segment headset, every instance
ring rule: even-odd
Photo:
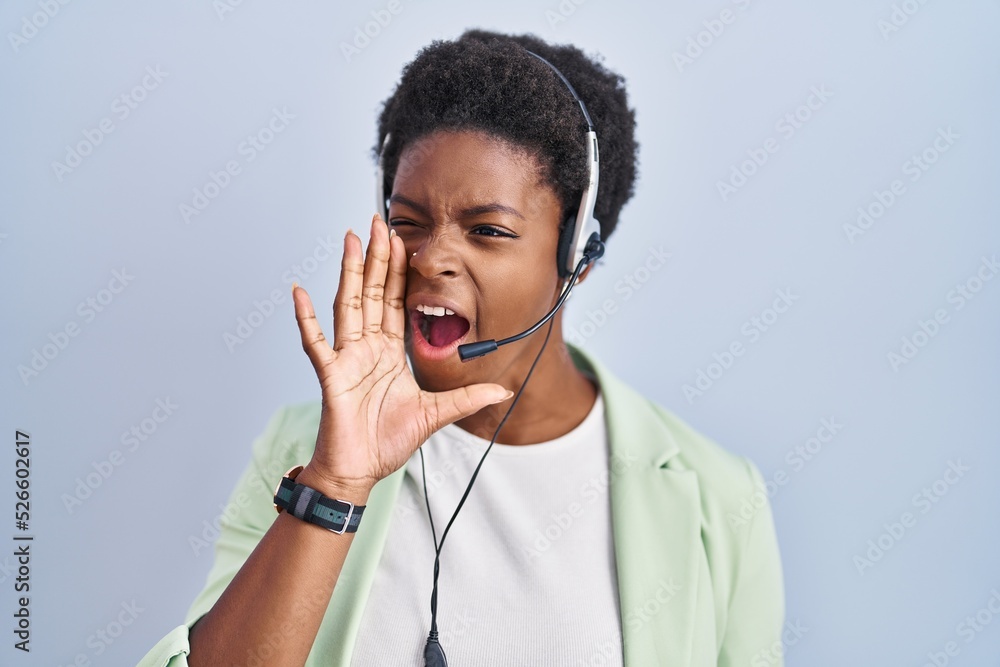
[[[600,173],[597,135],[591,118],[584,103],[566,77],[550,61],[527,49],[526,52],[539,59],[555,72],[568,89],[581,109],[587,125],[586,142],[588,177],[577,209],[569,213],[560,230],[556,259],[559,276],[568,280],[557,302],[543,318],[527,330],[499,341],[492,339],[459,345],[458,350],[462,362],[493,352],[500,346],[520,340],[533,333],[556,314],[565,302],[584,268],[604,255],[605,247],[600,234],[600,223],[594,216]],[[420,448],[422,470],[424,474],[424,494],[436,549],[431,602],[431,629],[424,650],[425,666],[430,667],[447,667],[447,659],[438,639],[436,616],[440,553],[449,530],[469,494],[482,465],[504,424],[516,405],[546,346],[552,329],[551,324],[545,340],[507,412],[501,420],[438,544],[429,504],[424,466],[423,452]],[[392,134],[387,132],[381,147],[376,170],[376,202],[380,216],[388,226],[386,187],[384,168],[384,155]]]

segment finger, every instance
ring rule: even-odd
[[[472,385],[442,392],[431,393],[435,408],[431,426],[434,432],[446,425],[470,415],[489,405],[506,400],[513,396],[513,392],[506,389],[500,385],[484,383]]]
[[[339,351],[346,343],[361,339],[363,318],[361,308],[361,296],[364,268],[363,254],[360,239],[349,229],[345,237],[340,281],[334,304],[334,342],[333,349]]]
[[[292,297],[295,315],[300,332],[303,348],[317,371],[327,364],[334,358],[335,354],[329,345],[315,315],[311,300],[306,291],[295,283],[292,288]]]
[[[363,329],[365,333],[376,334],[381,332],[383,312],[383,300],[386,278],[386,272],[390,255],[387,227],[377,213],[373,218],[371,228],[371,235],[365,259],[362,296]]]
[[[405,291],[407,263],[405,244],[393,231],[390,235],[389,243],[390,247],[389,272],[386,281],[382,322],[382,330],[389,336],[402,339],[406,328]]]

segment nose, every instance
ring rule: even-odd
[[[457,240],[449,238],[448,234],[433,233],[425,237],[408,249],[411,253],[409,259],[409,266],[425,278],[432,278],[440,276],[451,277],[458,275],[461,264],[460,256],[456,247]]]

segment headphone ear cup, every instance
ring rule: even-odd
[[[572,241],[574,237],[576,218],[575,212],[569,215],[564,222],[561,228],[557,248],[557,267],[559,276],[565,278],[571,276],[572,272],[566,268],[569,260]]]

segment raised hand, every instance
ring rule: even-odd
[[[309,296],[301,286],[293,286],[293,301],[303,347],[317,374],[322,391],[322,413],[314,455],[302,475],[323,480],[329,488],[366,494],[376,482],[399,469],[432,433],[444,426],[513,395],[499,384],[475,384],[442,392],[422,391],[406,364],[403,336],[408,322],[405,304],[407,259],[404,244],[377,214],[373,217],[367,254],[362,252],[361,239],[349,231],[345,238],[340,282],[334,305],[334,342],[331,348],[318,323]]]

